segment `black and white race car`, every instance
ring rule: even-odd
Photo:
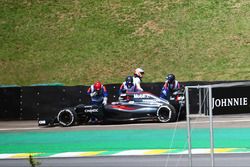
[[[179,91],[174,93],[171,97],[169,101],[158,97],[150,93],[146,92],[130,93],[122,94],[117,102],[113,102],[110,104],[103,106],[89,105],[85,105],[81,104],[74,107],[65,108],[58,112],[57,116],[54,118],[39,120],[39,125],[49,125],[58,123],[63,126],[69,126],[83,124],[88,124],[92,118],[97,118],[99,123],[116,122],[124,122],[143,120],[156,120],[164,123],[176,121],[180,115],[185,115],[185,101],[183,92]]]

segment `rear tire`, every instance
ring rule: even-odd
[[[59,124],[65,127],[71,126],[75,124],[77,121],[77,115],[74,109],[72,108],[67,108],[62,110],[58,113],[57,117],[57,121],[58,119]]]
[[[166,105],[160,106],[160,107],[157,111],[157,115],[158,121],[164,123],[176,121],[177,117],[177,114],[175,109],[172,105],[168,104],[170,105]]]

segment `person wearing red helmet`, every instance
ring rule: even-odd
[[[144,70],[141,68],[137,68],[134,73],[134,75],[133,79],[134,83],[136,86],[138,90],[139,91],[143,91],[143,89],[142,89],[140,84],[142,80],[144,74]]]
[[[106,105],[107,103],[108,93],[106,87],[103,85],[102,85],[100,81],[98,81],[96,82],[88,88],[87,93],[91,98],[91,104],[100,105]]]

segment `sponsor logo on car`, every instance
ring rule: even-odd
[[[94,113],[98,112],[98,109],[85,109],[85,113]]]
[[[134,98],[150,98],[150,96],[146,94],[134,94]]]
[[[46,121],[44,120],[39,120],[38,124],[39,123],[41,125],[47,124],[46,123]]]

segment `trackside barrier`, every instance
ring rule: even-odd
[[[31,86],[14,86],[10,85],[9,87],[6,85],[0,87],[0,120],[34,120],[39,118],[39,117],[56,114],[60,109],[71,106],[74,106],[81,103],[84,104],[89,104],[90,100],[86,93],[88,86],[63,86],[63,84],[54,83],[56,84],[38,84]],[[245,113],[249,111],[247,106],[240,106],[243,108],[238,108],[237,113],[234,109],[226,108],[223,111],[220,105],[224,104],[223,99],[220,103],[217,97],[224,94],[225,90],[221,89],[214,91],[215,99],[215,107],[218,107],[219,110],[215,109],[215,114],[240,113]],[[199,109],[199,96],[197,96],[200,91],[193,89],[188,93],[193,97],[190,101],[190,113],[194,114],[198,113]],[[161,82],[156,83],[143,83],[142,86],[144,90],[152,93],[159,97],[162,86],[165,83]],[[108,84],[104,86],[106,86],[109,94],[108,101],[110,103],[118,99],[118,95],[120,84]],[[248,86],[243,88],[232,88],[230,92],[234,94],[238,92],[238,93],[243,95],[249,99],[250,89]],[[186,86],[201,85],[205,85],[213,83],[220,83],[224,81],[209,82],[205,82],[193,81],[191,82],[183,82],[180,83]],[[242,103],[245,104],[244,98]],[[234,83],[234,81],[230,81],[230,83]]]
[[[19,119],[20,105],[20,87],[1,87],[0,90],[0,119],[6,119],[4,118],[15,120]]]

